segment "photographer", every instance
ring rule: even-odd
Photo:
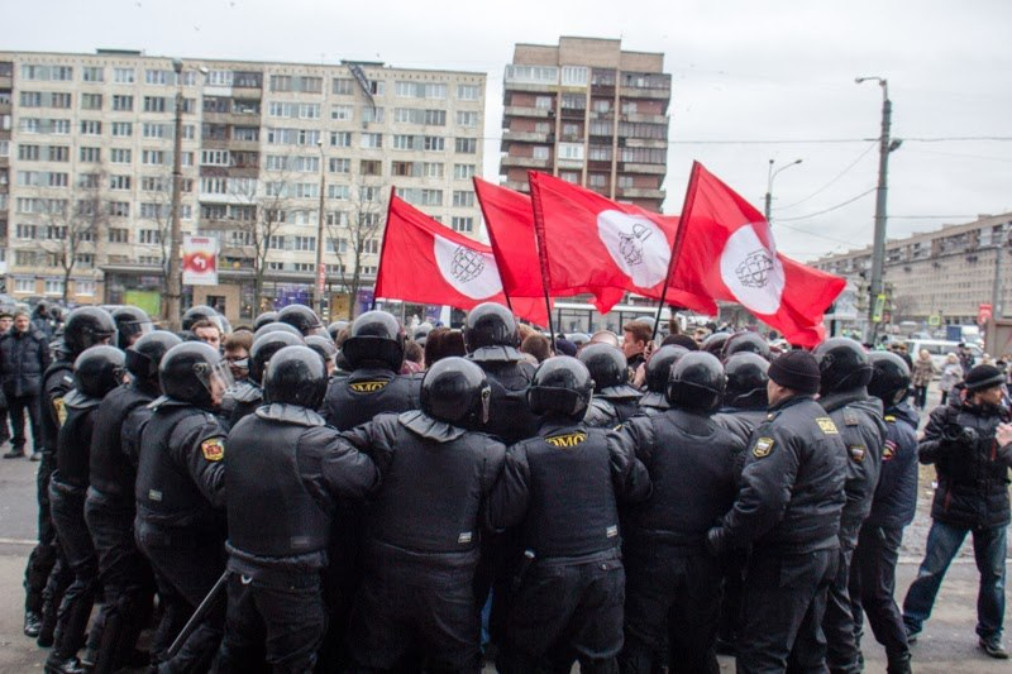
[[[978,365],[965,378],[965,397],[953,395],[948,405],[940,406],[933,411],[919,446],[920,463],[935,465],[938,478],[931,514],[933,521],[928,537],[925,557],[904,601],[903,617],[910,643],[916,639],[929,615],[944,574],[968,532],[972,532],[975,557],[980,575],[977,631],[980,647],[991,657],[1004,660],[1009,657],[1002,642],[1005,595],[1006,530],[1010,520],[1008,467],[1012,464],[1012,426],[1008,425],[1009,411],[1002,403],[1004,375],[992,365]]]

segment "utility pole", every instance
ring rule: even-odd
[[[791,167],[801,163],[803,160],[799,158],[783,166],[775,171],[773,170],[775,159],[769,159],[768,179],[767,190],[765,196],[765,202],[764,215],[767,223],[771,223],[771,209],[773,182],[774,178],[781,172]]]
[[[1004,256],[1005,252],[1007,234],[1006,223],[1002,223],[999,227],[999,231],[995,245],[995,252],[996,256],[992,292],[992,322],[1003,317],[1003,296],[1002,289]]]
[[[883,292],[883,283],[887,214],[888,157],[891,151],[899,147],[899,141],[895,145],[890,141],[891,113],[892,105],[888,95],[887,79],[880,77],[856,77],[855,82],[859,84],[869,80],[877,81],[882,88],[883,96],[878,184],[877,188],[872,259],[872,271],[869,290],[870,295],[867,336],[868,343],[874,344],[877,334],[876,309],[879,297]]]
[[[325,192],[325,182],[326,168],[324,164],[323,140],[319,140],[318,145],[320,157],[320,184],[318,224],[316,251],[316,280],[314,288],[316,310],[320,318],[324,320],[325,299],[324,295],[326,274],[323,259],[324,244]]]
[[[166,284],[164,318],[173,333],[181,329],[181,298],[182,294],[181,271],[181,245],[182,241],[181,224],[182,151],[182,110],[184,102],[182,73],[183,65],[182,60],[174,59],[173,66],[177,81],[177,90],[175,98],[174,148],[172,180],[170,242]]]

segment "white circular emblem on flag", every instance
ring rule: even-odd
[[[644,217],[631,215],[616,210],[604,210],[597,215],[598,234],[613,260],[623,273],[630,277],[635,285],[644,288],[649,288],[664,281],[667,273],[670,256],[670,247],[662,230],[655,223]]]
[[[493,254],[479,252],[435,235],[433,249],[436,262],[443,277],[455,290],[470,298],[479,300],[488,298],[502,292],[502,283]]]
[[[721,276],[725,284],[741,304],[755,313],[768,315],[776,313],[780,307],[785,281],[784,269],[774,250],[770,250],[761,242],[752,225],[748,224],[737,229],[728,239],[721,255],[720,264]]]

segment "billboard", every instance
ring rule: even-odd
[[[217,256],[219,251],[217,238],[206,236],[184,236],[183,242],[182,281],[183,285],[202,285],[213,286],[218,284],[217,263]]]

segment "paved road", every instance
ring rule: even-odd
[[[35,512],[34,472],[37,465],[24,460],[0,460],[0,674],[18,674],[41,672],[46,653],[36,648],[34,642],[22,636],[23,571],[35,530]],[[934,615],[914,649],[915,671],[921,673],[962,674],[1010,671],[1011,663],[990,660],[978,650],[974,633],[977,575],[968,546],[964,546],[963,553],[951,569],[943,585]],[[915,575],[930,521],[927,516],[933,476],[930,470],[922,470],[920,507],[917,521],[906,531],[897,587],[904,593]],[[881,648],[869,638],[865,645],[866,672],[877,674],[885,671],[884,655]],[[734,672],[733,659],[726,658],[721,660],[722,672]]]

